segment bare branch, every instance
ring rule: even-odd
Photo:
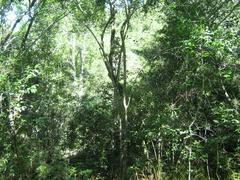
[[[79,11],[80,9],[80,12],[84,13],[85,15],[85,13],[79,4],[80,4],[78,1],[78,0],[73,1],[75,2],[76,6],[78,9]]]
[[[106,56],[106,54],[101,43],[98,39],[97,37],[91,28],[86,24],[83,25],[89,30],[89,31],[92,35],[99,46],[103,55],[105,59],[107,59]]]
[[[14,31],[19,22],[21,21],[24,16],[25,15],[22,16],[16,20],[12,28],[11,29],[11,30],[1,42],[0,45],[3,49],[4,46],[10,38]]]
[[[57,17],[52,24],[51,24],[44,30],[42,32],[31,44],[32,47],[38,40],[39,40],[42,35],[43,37],[43,33],[44,34],[47,32],[58,22],[68,15],[65,11],[64,13]]]
[[[113,8],[111,4],[110,7],[110,16],[106,24],[105,25],[101,34],[101,40],[103,48],[104,48],[104,43],[103,45],[104,38],[106,31],[107,27],[112,23],[113,23],[115,18],[116,12],[114,8],[114,6]]]

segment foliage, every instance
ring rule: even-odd
[[[228,1],[215,0],[211,1],[189,0],[106,1],[102,0],[40,1],[6,1],[0,1],[0,116],[0,179],[206,179],[238,179],[240,170],[240,116],[239,112],[240,102],[240,42],[239,17],[240,5],[239,1]],[[126,166],[126,172],[122,169]]]

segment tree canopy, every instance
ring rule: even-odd
[[[0,179],[110,179],[128,180],[151,179],[155,180],[168,179],[227,179],[236,180],[240,178],[240,1],[236,0],[96,0],[0,0],[0,149]]]

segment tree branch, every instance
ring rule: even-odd
[[[35,16],[33,16],[30,20],[30,22],[28,26],[27,30],[24,37],[22,41],[21,47],[24,48],[25,46],[25,44],[27,40],[28,36],[30,33],[30,31],[32,27],[33,23],[35,19]]]
[[[53,23],[49,25],[46,29],[42,31],[38,37],[34,40],[33,41],[30,46],[32,46],[39,40],[42,35],[48,31],[58,22],[68,15],[65,11],[63,14],[57,17]]]
[[[16,20],[12,28],[11,29],[11,30],[1,42],[0,44],[3,49],[4,46],[10,38],[16,27],[21,20],[22,20],[23,16],[22,16]]]

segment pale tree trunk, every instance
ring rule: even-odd
[[[84,33],[82,45],[80,49],[80,69],[79,76],[80,80],[79,85],[79,95],[81,98],[84,93],[84,68],[86,53],[86,38],[87,34],[85,33]]]
[[[192,154],[192,136],[193,138],[192,126],[194,125],[196,118],[195,116],[195,118],[189,126],[189,135],[190,141],[189,139],[190,143],[189,141],[189,147],[187,148],[189,152],[188,161],[188,180],[191,180],[192,164],[191,166]]]
[[[189,150],[189,154],[188,165],[188,180],[191,180],[191,172],[192,170],[191,165],[192,151],[192,147],[191,146],[187,149]]]
[[[116,8],[118,1],[110,1],[108,2],[109,10],[109,17],[105,25],[102,30],[101,35],[99,40],[96,35],[90,27],[86,23],[85,26],[93,36],[97,43],[99,47],[103,57],[104,63],[106,68],[113,87],[114,93],[113,99],[114,99],[114,108],[115,119],[118,123],[119,139],[119,151],[120,155],[119,160],[119,180],[125,180],[127,177],[127,141],[128,117],[128,110],[130,102],[130,97],[127,91],[127,61],[125,41],[127,37],[128,27],[129,29],[130,20],[134,12],[130,7],[131,3],[126,0],[123,1],[124,5],[124,9],[118,9]],[[121,11],[119,10],[124,10],[125,17],[120,27],[116,28],[115,23],[117,16],[117,11]],[[108,29],[110,29],[110,41],[108,45],[104,37]],[[109,46],[109,52],[104,48]],[[77,6],[78,9],[83,12],[81,8]]]
[[[128,119],[128,104],[126,104],[126,96],[124,96],[121,92],[117,91],[115,91],[114,100],[115,104],[114,105],[114,111],[116,118],[117,121],[119,125],[118,129],[119,133],[119,179],[121,180],[125,180],[127,175],[127,137]]]
[[[208,180],[211,180],[211,177],[209,167],[209,155],[207,154],[206,164],[206,168],[208,177]],[[205,141],[204,139],[205,143],[206,145],[208,140],[207,137],[207,126],[208,124],[206,119],[205,128]]]
[[[71,68],[71,73],[73,80],[72,85],[73,83],[73,95],[77,97],[80,101],[81,98],[84,94],[84,68],[86,53],[86,42],[85,44],[86,38],[87,33],[84,33],[83,38],[79,49],[79,43],[76,42],[76,37],[74,36],[72,37],[71,44],[72,45],[70,51],[71,55],[70,62],[69,61]]]
[[[123,111],[123,117],[121,118],[122,124],[120,131],[121,135],[122,135],[120,145],[121,143],[120,152],[120,176],[121,174],[120,179],[126,179],[127,171],[127,138],[128,120],[128,104],[126,104],[126,98],[127,98],[124,94],[123,99],[124,108]]]

